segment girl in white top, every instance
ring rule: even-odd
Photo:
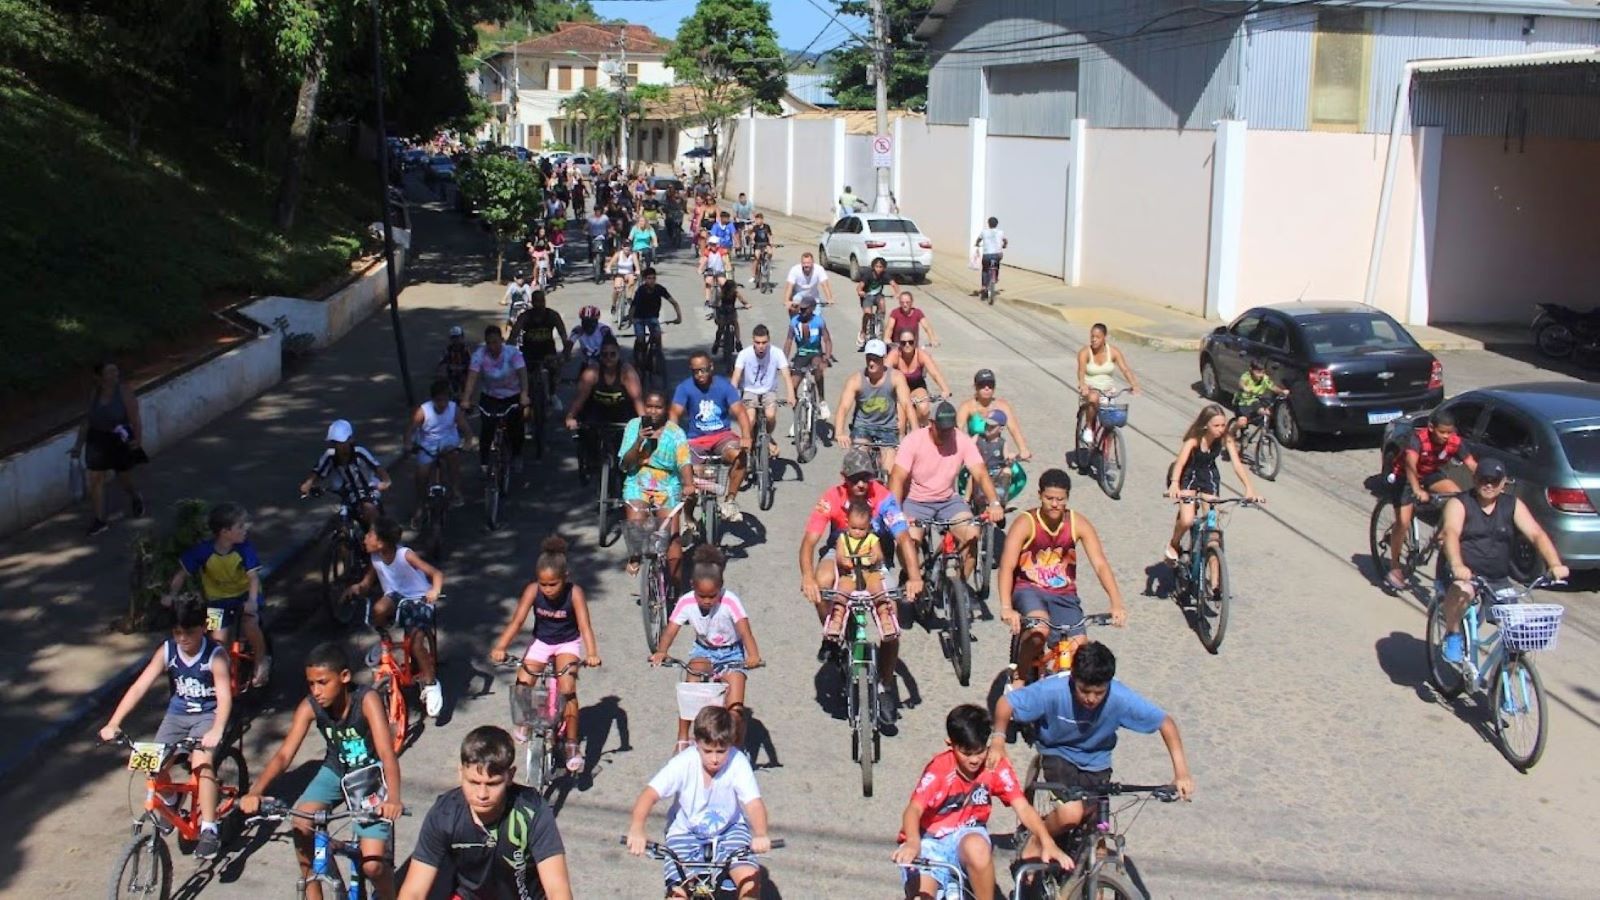
[[[445,484],[452,508],[463,506],[464,500],[459,490],[459,454],[455,453],[469,437],[471,433],[463,412],[450,395],[450,382],[446,379],[436,379],[430,387],[430,400],[417,408],[411,420],[402,446],[411,447],[416,456],[415,481],[417,493],[417,508],[412,527],[417,527],[435,463],[441,464]]]
[[[371,565],[362,580],[345,591],[343,599],[368,595],[374,586],[381,587],[383,595],[369,602],[367,623],[375,629],[386,629],[397,623],[407,634],[421,689],[420,693],[428,716],[438,717],[443,705],[442,692],[436,680],[435,658],[430,643],[418,631],[432,631],[435,605],[442,593],[443,575],[414,551],[399,544],[403,531],[398,521],[381,515],[365,535],[363,548],[368,552]]]
[[[1119,371],[1135,393],[1139,390],[1138,383],[1120,350],[1107,343],[1107,325],[1097,323],[1091,326],[1088,345],[1080,349],[1077,356],[1078,386],[1084,418],[1084,442],[1091,442],[1103,393],[1112,390],[1115,385],[1113,374]]]
[[[726,683],[725,705],[736,718],[738,735],[735,746],[743,746],[744,723],[743,716],[746,675],[744,670],[759,667],[762,663],[749,618],[739,598],[724,588],[723,570],[726,560],[720,549],[703,543],[694,553],[692,580],[693,590],[680,598],[672,611],[655,653],[650,658],[651,665],[659,665],[667,658],[668,652],[683,626],[689,625],[695,634],[695,644],[689,655],[688,671],[700,681],[717,680]],[[688,721],[679,719],[678,750],[688,747]],[[717,668],[727,668],[720,675]]]
[[[617,308],[617,302],[624,292],[632,292],[640,270],[640,259],[630,246],[624,244],[612,256],[609,267],[613,273],[613,309]]]

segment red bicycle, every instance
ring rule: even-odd
[[[393,639],[388,628],[375,628],[380,642],[368,653],[367,662],[372,671],[374,688],[380,695],[391,731],[395,753],[399,755],[412,735],[410,724],[412,708],[406,692],[417,690],[420,685],[416,668],[414,649],[418,640],[425,641],[429,657],[438,665],[436,625],[431,624],[407,631],[398,645]],[[422,601],[402,600],[396,603],[395,617],[399,619],[401,604]]]

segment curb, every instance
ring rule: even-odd
[[[1116,325],[1109,325],[1108,330],[1110,336],[1120,341],[1147,346],[1160,351],[1197,351],[1201,345],[1201,338],[1182,338],[1160,335]],[[1022,298],[1007,297],[1003,293],[998,296],[999,300],[1008,304],[1035,312],[1067,319],[1065,312],[1068,307]]]

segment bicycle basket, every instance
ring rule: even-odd
[[[1554,649],[1564,607],[1557,604],[1498,604],[1492,607],[1494,616],[1500,623],[1500,633],[1505,646],[1515,651],[1526,652]]]
[[[677,699],[680,720],[693,721],[702,709],[709,706],[722,705],[727,685],[721,682],[695,682],[685,681],[677,684]]]
[[[535,728],[547,727],[553,720],[548,707],[546,690],[536,690],[537,685],[513,684],[510,694],[512,723],[516,726],[529,726]]]
[[[1098,407],[1098,414],[1101,422],[1108,427],[1120,428],[1126,426],[1128,415],[1128,406],[1124,404],[1105,404]]]

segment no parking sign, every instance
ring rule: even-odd
[[[892,166],[893,148],[893,139],[891,134],[879,134],[874,137],[872,144],[872,150],[873,158],[872,163],[875,168],[886,168]]]

